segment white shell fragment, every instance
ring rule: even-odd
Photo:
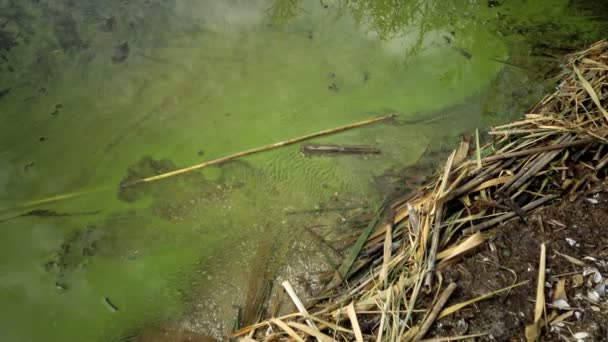
[[[563,299],[557,299],[552,302],[552,305],[559,309],[564,310],[570,309],[571,307],[567,301]]]
[[[587,201],[592,204],[597,204],[600,202],[597,199],[593,198],[586,198]]]
[[[597,265],[601,267],[608,267],[608,262],[604,260],[598,260],[597,258],[590,256],[585,256],[584,258],[583,256],[583,260],[591,261],[595,263]]]
[[[568,244],[573,247],[574,246],[575,246],[577,242],[573,239],[571,238],[567,238],[565,239]]]
[[[580,332],[573,334],[573,336],[576,339],[581,341],[588,337],[589,337],[589,333],[585,332]]]
[[[591,278],[593,282],[597,284],[597,283],[601,282],[603,277],[602,276],[598,269],[593,267],[587,267],[589,268],[585,268],[583,272],[583,276],[593,275],[592,276]]]
[[[587,298],[593,302],[599,302],[600,298],[600,295],[593,289],[589,289],[587,293]]]

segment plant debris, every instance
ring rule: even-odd
[[[379,149],[371,146],[355,146],[333,145],[307,144],[303,144],[301,147],[301,153],[307,156],[317,154],[378,154],[382,152]]]
[[[489,132],[491,139],[486,145],[470,147],[467,140],[449,157],[445,167],[419,189],[385,204],[354,246],[340,269],[317,296],[297,312],[240,329],[231,335],[251,341],[299,340],[348,341],[412,341],[434,335],[445,341],[442,321],[458,321],[470,314],[469,305],[491,299],[505,301],[516,293],[537,293],[536,306],[526,298],[520,300],[517,320],[528,325],[526,335],[531,341],[551,335],[551,339],[580,340],[605,333],[605,328],[589,326],[587,330],[571,330],[565,324],[571,319],[606,311],[606,252],[589,246],[594,237],[583,236],[563,217],[542,218],[541,211],[559,203],[606,207],[597,195],[604,191],[608,158],[607,140],[608,130],[608,41],[599,41],[584,51],[566,56],[555,92],[545,97],[521,120],[495,128]],[[502,270],[488,277],[483,290],[474,294],[465,286],[451,295],[467,279],[456,279],[456,271],[482,256],[479,250],[483,244],[491,251],[491,257],[483,256],[479,262]],[[541,249],[539,266],[537,256],[528,264],[500,265],[501,259],[517,258],[518,244]],[[490,333],[464,321],[456,324],[461,336],[450,336],[451,340],[462,338],[465,333],[474,334],[482,340]],[[498,244],[497,225],[516,227],[511,247]],[[570,271],[555,273],[555,262],[570,267]],[[515,332],[504,332],[501,336],[491,335],[487,338],[509,339]],[[547,247],[543,236],[560,234]],[[524,336],[524,324],[516,331],[518,341]],[[588,268],[581,267],[579,262],[589,264]],[[519,217],[521,223],[511,219]]]

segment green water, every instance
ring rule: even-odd
[[[218,336],[228,332],[254,272],[249,261],[259,248],[268,248],[273,262],[305,266],[310,255],[320,254],[314,246],[294,254],[286,247],[309,238],[303,227],[314,222],[334,222],[337,216],[290,215],[290,211],[312,209],[319,206],[373,206],[381,201],[385,192],[374,182],[388,170],[397,170],[417,162],[429,149],[450,150],[463,132],[507,121],[518,115],[546,92],[542,77],[556,62],[552,57],[602,38],[607,19],[595,17],[593,4],[582,6],[565,1],[512,1],[493,8],[485,1],[396,1],[302,0],[248,1],[140,0],[134,1],[0,0],[0,173],[0,330],[5,341],[107,341],[130,335],[150,323],[171,321],[187,330]],[[186,166],[254,147],[398,111],[398,124],[378,124],[314,140],[318,143],[374,145],[382,150],[381,156],[304,158],[294,145],[168,181],[158,182],[119,196],[118,186],[128,173]],[[82,191],[81,196],[35,205],[31,202]],[[129,55],[120,57],[116,47],[127,42]],[[48,210],[45,215],[24,215],[31,210]]]

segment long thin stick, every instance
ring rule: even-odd
[[[500,188],[500,191],[505,191],[507,194],[511,191],[518,188],[527,180],[534,175],[554,159],[561,152],[561,148],[560,150],[553,150],[542,154],[535,160],[529,165],[525,167],[506,183]],[[557,145],[565,141],[568,142],[571,138],[569,134],[566,134],[558,139],[557,143],[554,145]]]
[[[556,144],[533,148],[521,151],[507,153],[494,155],[487,157],[483,158],[481,162],[485,163],[498,160],[505,159],[529,155],[547,151],[556,150],[579,145],[592,142],[596,139],[590,138],[583,138],[571,142],[563,143]]]
[[[481,149],[479,137],[479,131],[476,127],[476,132],[475,130],[476,136],[476,153],[477,169],[481,169],[482,168],[481,155],[480,151]]]
[[[41,199],[24,202],[18,204],[12,207],[0,208],[0,213],[5,212],[31,207],[37,206],[70,199],[90,194],[95,193],[111,190],[115,189],[110,186],[105,186],[103,187],[88,190],[84,190],[75,192],[58,195],[53,196]]]
[[[422,325],[418,333],[414,338],[413,341],[420,341],[428,331],[447,302],[457,287],[457,283],[450,283],[447,288],[443,291],[433,308],[429,315]]]
[[[443,214],[444,202],[440,200],[444,193],[448,185],[450,172],[453,165],[456,150],[448,157],[440,187],[435,198],[437,199],[435,210],[435,218],[434,223],[435,227],[432,232],[432,239],[431,248],[429,252],[428,261],[427,272],[425,276],[424,287],[425,291],[427,294],[431,292],[434,278],[436,258],[440,235],[441,222]]]
[[[304,305],[298,297],[290,283],[287,281],[283,281],[282,285],[292,300],[296,307],[300,313],[306,316],[310,316]],[[317,331],[319,330],[313,321],[309,319],[306,319],[306,323],[313,329]]]
[[[314,138],[322,136],[336,133],[371,124],[395,117],[395,113],[384,116],[351,124],[330,129],[306,135],[280,142],[251,149],[213,160],[205,162],[159,175],[149,177],[125,183],[120,186],[124,188],[143,183],[151,182],[183,174],[210,166],[219,164],[238,158],[273,149],[280,147],[289,145]]]
[[[517,214],[514,212],[510,212],[492,219],[486,221],[477,225],[463,230],[463,234],[472,234],[478,231],[480,231],[507,220],[516,216]],[[526,213],[527,213],[546,203],[559,197],[560,196],[554,195],[547,195],[527,204],[521,208]]]
[[[355,341],[358,342],[364,342],[359,322],[357,316],[356,311],[354,306],[354,302],[351,302],[347,307],[347,313],[351,323],[355,337]]]

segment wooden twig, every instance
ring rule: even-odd
[[[251,149],[213,160],[158,175],[132,181],[122,184],[121,187],[130,187],[138,184],[151,182],[179,175],[201,169],[209,166],[216,165],[232,160],[265,151],[293,144],[318,137],[336,133],[383,121],[396,116],[395,114],[388,115],[347,125],[321,131],[280,142]]]
[[[379,154],[381,153],[380,149],[374,147],[368,146],[353,146],[331,145],[307,144],[301,145],[301,152],[306,155],[323,154]]]
[[[412,205],[408,203],[407,206],[410,224],[412,229],[412,232],[417,235],[419,231],[419,223],[416,211]]]
[[[526,219],[526,214],[518,204],[510,197],[503,192],[499,191],[496,192],[496,193],[498,197],[502,200],[504,204],[514,212],[521,220],[524,224],[528,224],[527,217]]]
[[[561,149],[589,143],[594,141],[594,138],[584,138],[573,141],[565,143],[561,143],[534,148],[531,148],[526,150],[507,153],[495,155],[483,158],[481,162],[485,163],[500,160],[530,155],[553,150],[561,150]]]
[[[413,341],[420,341],[428,331],[447,302],[457,287],[457,283],[450,283],[446,289],[442,293],[433,307],[431,311],[425,320],[416,336],[414,337]]]
[[[457,151],[453,151],[451,155],[448,158],[441,181],[441,183],[435,195],[435,207],[434,228],[432,231],[432,238],[431,247],[429,251],[428,259],[427,272],[425,276],[424,289],[427,294],[430,293],[432,288],[435,270],[436,257],[441,231],[441,223],[443,215],[444,201],[442,198],[447,188],[448,188],[449,178]]]
[[[510,212],[484,222],[472,227],[463,230],[463,234],[472,234],[479,231],[489,228],[495,225],[505,221],[516,216],[516,213]],[[553,200],[559,197],[556,195],[547,195],[528,204],[521,208],[527,213],[531,211],[552,200]]]
[[[448,201],[463,195],[469,192],[476,187],[486,181],[490,179],[496,174],[497,174],[508,165],[498,162],[491,166],[486,169],[479,174],[472,180],[471,180],[466,184],[450,192],[443,200],[447,202]],[[506,163],[509,164],[513,162],[513,159]]]
[[[561,153],[561,149],[555,149],[540,155],[529,165],[523,169],[510,180],[501,187],[499,190],[505,192],[506,195],[510,194],[513,190],[518,188],[530,178],[540,171],[543,168],[560,153]],[[558,144],[565,140],[571,139],[569,135],[565,135],[559,139]]]
[[[436,211],[435,216],[434,228],[432,234],[432,238],[431,247],[429,251],[428,261],[427,272],[425,276],[424,286],[424,290],[427,294],[431,292],[434,278],[436,258],[437,251],[439,243],[441,220],[443,213],[443,204],[440,204]]]
[[[608,154],[603,158],[601,159],[595,167],[595,170],[598,171],[604,168],[608,163]]]

